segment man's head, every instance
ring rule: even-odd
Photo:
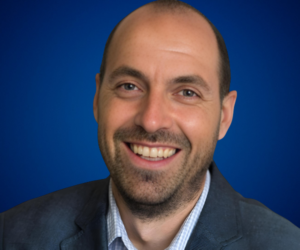
[[[185,12],[186,10],[190,10],[198,14],[206,20],[211,27],[215,35],[217,41],[219,53],[219,72],[220,92],[220,96],[221,100],[229,93],[230,83],[231,78],[230,65],[229,58],[226,46],[224,40],[222,36],[216,27],[199,11],[190,5],[180,1],[176,0],[157,0],[146,5],[150,5],[158,12]],[[111,41],[116,31],[120,24],[124,20],[121,20],[115,27],[110,34],[106,43],[101,64],[100,71],[101,78],[100,81],[102,83],[105,73],[107,56],[109,49]]]
[[[224,98],[220,99],[220,55],[218,42],[211,26],[203,16],[188,7],[168,9],[155,4],[148,4],[131,13],[118,26],[110,42],[106,57],[104,71],[96,76],[97,87],[94,103],[94,114],[98,124],[99,147],[111,175],[115,192],[120,194],[133,213],[145,219],[166,215],[197,196],[202,187],[204,175],[212,160],[217,140],[224,137],[231,123],[236,96],[236,92],[230,92]]]

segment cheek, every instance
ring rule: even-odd
[[[105,118],[108,122],[110,124],[108,124],[111,128],[116,127],[118,128],[132,124],[132,122],[136,113],[136,108],[134,104],[134,103],[129,102],[125,102],[119,99],[115,98],[114,97],[108,105],[107,104],[107,109],[105,112]]]
[[[201,146],[204,146],[211,142],[215,135],[219,120],[217,111],[214,111],[197,107],[190,107],[182,109],[176,109],[176,122],[181,132],[185,134],[191,143],[193,148],[197,148]]]
[[[108,101],[104,102],[105,105],[102,106],[99,112],[99,124],[101,124],[101,129],[105,134],[106,140],[110,148],[113,147],[113,138],[115,131],[121,128],[127,126],[132,126],[134,118],[135,111],[135,107],[131,104],[123,101],[119,99],[113,97]]]

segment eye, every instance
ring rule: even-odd
[[[181,95],[187,97],[193,97],[198,96],[195,92],[189,89],[183,89],[185,90],[181,90],[179,93],[179,95]]]
[[[128,91],[137,90],[139,89],[133,84],[129,83],[125,83],[125,84],[120,85],[123,86],[121,87]]]

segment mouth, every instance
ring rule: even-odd
[[[142,158],[149,161],[161,161],[171,157],[180,151],[179,149],[171,147],[163,146],[152,147],[134,143],[126,143],[126,144],[133,153]]]

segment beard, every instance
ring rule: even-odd
[[[178,135],[165,130],[160,130],[153,133],[148,133],[142,127],[134,126],[136,127],[118,129],[113,136],[114,148],[114,152],[110,152],[105,134],[105,130],[99,128],[98,135],[99,146],[104,160],[110,172],[114,184],[128,207],[135,216],[140,219],[146,221],[158,220],[163,217],[168,216],[191,201],[196,198],[202,188],[206,173],[213,159],[213,156],[217,141],[218,127],[211,141],[202,147],[201,152],[197,152],[194,156],[191,155],[192,147],[191,143],[184,134]],[[175,161],[171,167],[165,170],[150,170],[142,169],[133,165],[129,160],[125,152],[121,150],[121,144],[127,141],[141,141],[154,143],[157,142],[166,144],[177,145],[183,155],[179,161]]]

